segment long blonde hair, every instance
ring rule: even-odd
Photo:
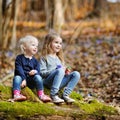
[[[42,57],[46,58],[46,56],[52,52],[51,44],[53,40],[61,36],[55,32],[51,32],[49,33],[45,36],[43,47],[42,50]],[[62,49],[56,54],[62,62],[63,63],[64,63],[63,50]]]

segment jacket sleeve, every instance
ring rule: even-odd
[[[47,66],[47,61],[43,58],[41,58],[40,61],[40,75],[45,78],[46,77],[50,74],[50,71],[48,71]]]
[[[23,69],[22,64],[22,60],[20,56],[17,56],[15,62],[15,75],[18,75],[22,77],[22,80],[26,79],[26,76]]]

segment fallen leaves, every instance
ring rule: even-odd
[[[120,89],[120,85],[119,81],[120,77],[120,63],[119,58],[120,60],[120,54],[119,50],[120,46],[120,42],[119,37],[104,37],[100,38],[97,38],[93,40],[92,38],[86,40],[85,38],[84,41],[79,39],[79,43],[70,45],[65,50],[66,59],[73,68],[74,70],[78,70],[81,74],[81,79],[83,83],[87,90],[89,88],[93,89],[92,93],[90,94],[94,95],[93,94],[98,98],[103,100],[106,102],[110,103],[114,101],[115,103],[119,103],[120,97],[120,93],[119,95]],[[83,85],[79,84],[78,88],[78,89],[82,89],[82,87]]]
[[[106,19],[105,22],[101,20],[102,21],[97,21],[97,19],[96,19],[92,21],[83,21],[79,24],[77,23],[70,24],[72,23],[68,23],[62,33],[62,37],[64,41],[63,48],[64,48],[64,52],[66,63],[71,66],[73,70],[75,70],[79,71],[81,75],[81,79],[76,89],[77,90],[79,91],[81,89],[86,88],[88,91],[89,94],[89,89],[92,89],[92,92],[90,91],[91,94],[99,99],[109,103],[113,102],[114,103],[119,103],[120,99],[120,37],[114,36],[119,34],[120,29],[119,28],[119,23],[115,23],[111,21]],[[18,22],[17,24],[18,28],[17,35],[19,38],[20,36],[28,33],[34,35],[39,38],[41,38],[45,35],[47,31],[40,29],[45,26],[44,23],[24,22]],[[15,52],[11,53],[10,51],[5,51],[4,54],[4,58],[2,58],[1,52],[0,55],[0,59],[4,59],[4,63],[0,61],[0,66],[2,66],[1,70],[0,71],[0,80],[1,80],[7,77],[4,76],[7,76],[13,72],[14,68]],[[40,58],[40,51],[37,56],[37,58]],[[40,40],[40,44],[44,41]],[[72,29],[76,27],[76,30]],[[41,47],[40,45],[39,50]],[[12,80],[12,78],[9,79]]]

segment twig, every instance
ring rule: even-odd
[[[4,83],[3,82],[8,80],[10,78],[14,76],[14,72],[11,73],[7,75],[1,80],[0,79],[0,83]]]

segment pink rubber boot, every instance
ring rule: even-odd
[[[52,99],[48,96],[44,94],[43,90],[39,90],[38,93],[38,95],[41,101],[46,102],[50,102],[51,100]]]
[[[26,97],[19,93],[21,92],[18,90],[14,90],[13,92],[14,96],[14,100],[17,101],[22,101],[26,100]]]

